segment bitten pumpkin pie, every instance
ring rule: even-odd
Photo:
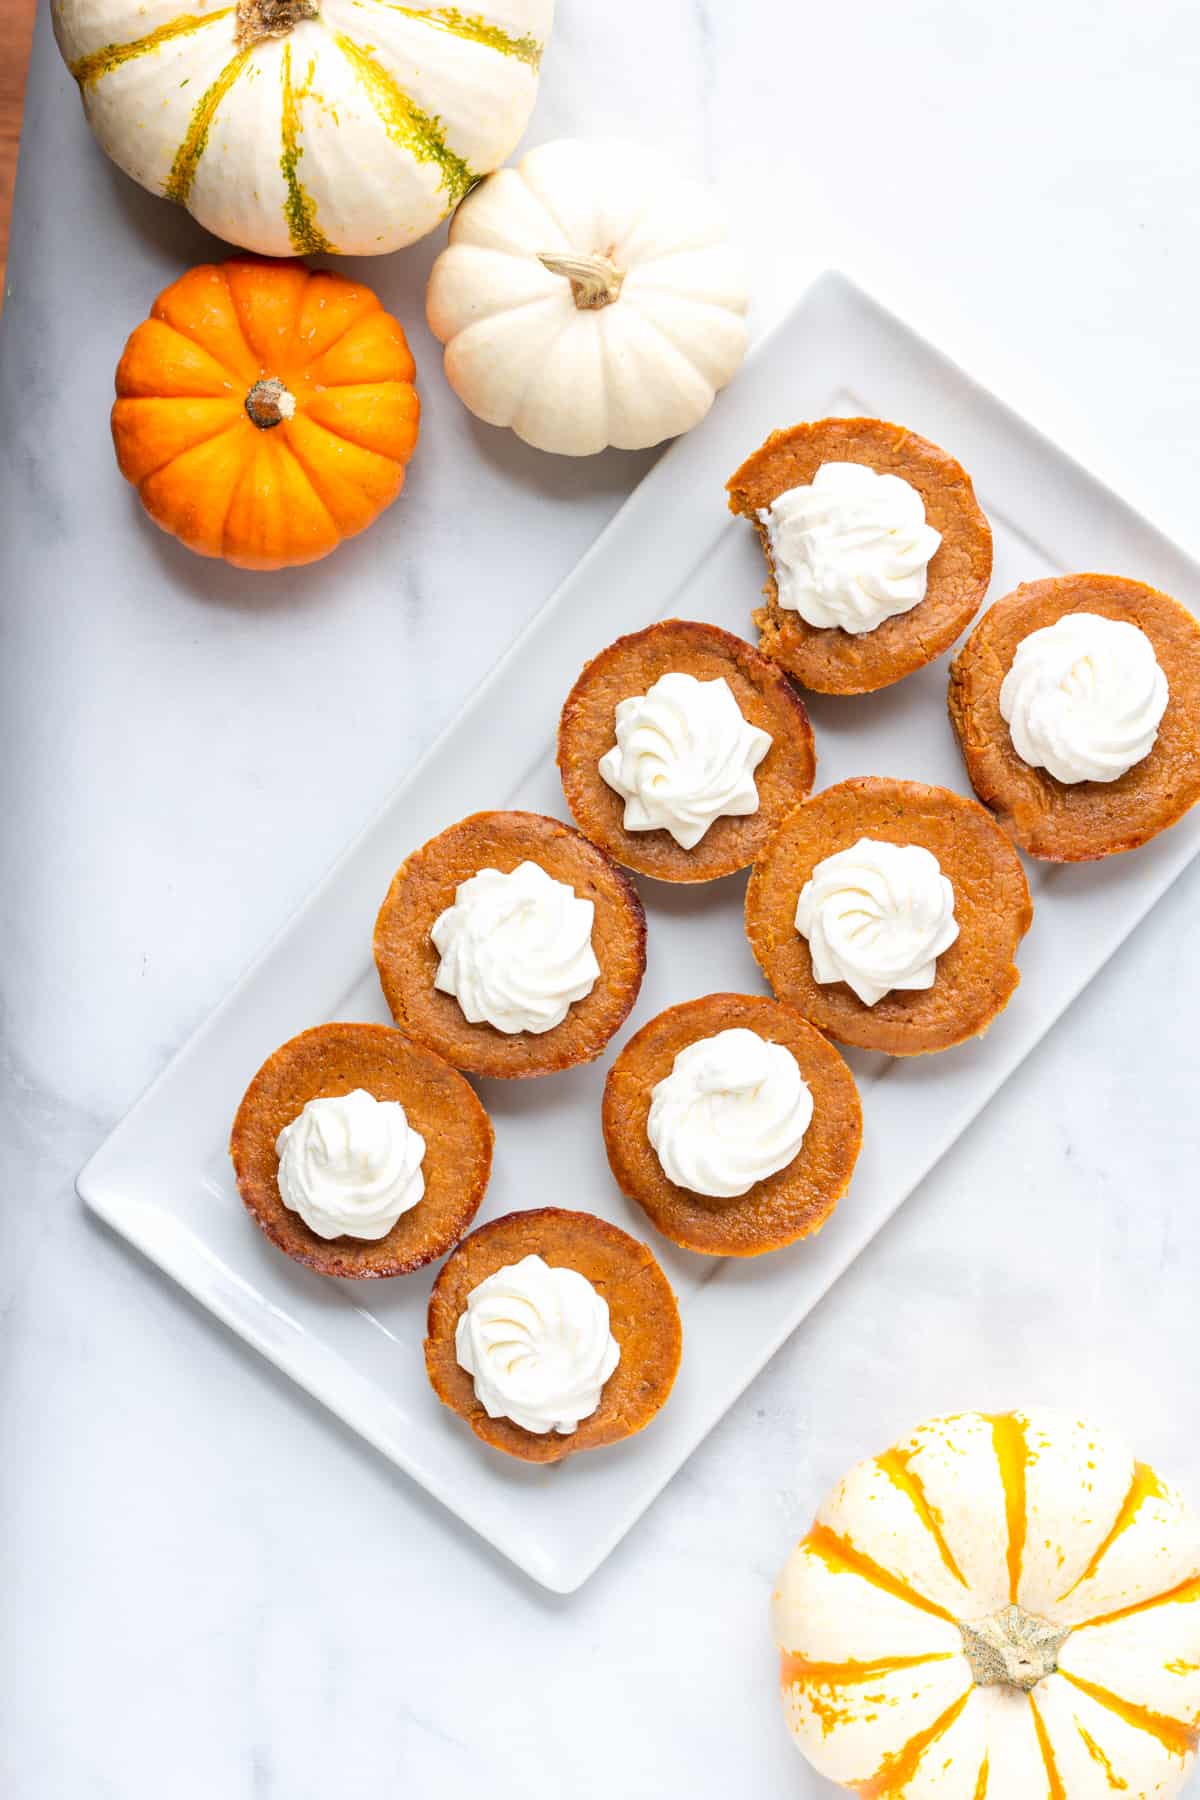
[[[447,1063],[385,1025],[338,1022],[310,1028],[275,1051],[255,1075],[237,1111],[229,1148],[242,1201],[263,1231],[285,1254],[323,1274],[355,1278],[389,1277],[409,1272],[443,1255],[463,1235],[478,1210],[490,1176],[493,1135],[488,1115],[467,1081]]]
[[[650,876],[673,882],[704,882],[748,866],[790,808],[811,790],[815,768],[813,737],[804,703],[784,672],[742,639],[708,623],[668,619],[616,641],[587,664],[563,706],[558,735],[558,761],[566,800],[581,830],[622,864]]]
[[[977,802],[936,786],[879,778],[861,778],[834,785],[801,804],[789,816],[752,872],[746,896],[746,929],[752,949],[775,993],[821,1030],[843,1042],[905,1056],[941,1050],[982,1033],[1007,1003],[1019,980],[1014,954],[1033,917],[1029,889],[1018,855],[1004,832]]]
[[[973,788],[1017,843],[1035,857],[1065,862],[1097,858],[1137,848],[1178,821],[1200,798],[1200,623],[1181,603],[1141,582],[1087,572],[1025,584],[989,608],[963,646],[950,670],[949,709]]]
[[[710,1255],[752,1256],[778,1248],[821,1228],[848,1187],[862,1140],[862,1115],[856,1085],[844,1060],[817,1030],[788,1006],[761,996],[719,993],[670,1008],[647,1023],[623,1048],[607,1078],[602,1115],[607,1154],[616,1182],[664,1235],[686,1248]]]
[[[487,1444],[529,1462],[555,1462],[575,1452],[610,1445],[643,1429],[667,1400],[679,1366],[682,1343],[679,1313],[670,1287],[651,1250],[617,1228],[590,1214],[542,1207],[508,1215],[484,1225],[466,1238],[440,1272],[429,1301],[426,1367],[435,1393]]]
[[[986,592],[992,565],[992,535],[966,472],[952,456],[905,427],[870,418],[830,418],[774,432],[728,481],[729,509],[753,521],[769,565],[765,605],[754,614],[762,651],[809,689],[834,694],[870,693],[900,680],[941,655],[969,624]]]
[[[636,999],[645,967],[645,919],[635,888],[602,850],[556,819],[526,811],[477,813],[448,828],[411,855],[396,873],[378,916],[374,940],[375,958],[385,998],[398,1026],[460,1068],[484,1076],[515,1078],[546,1074],[596,1058],[623,1021]]]

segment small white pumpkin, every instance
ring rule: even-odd
[[[264,254],[374,254],[396,250],[431,231],[479,177],[497,167],[518,143],[536,98],[540,57],[552,23],[554,0],[481,0],[480,11],[395,0],[51,0],[55,33],[62,55],[78,82],[87,119],[106,153],[140,184],[186,206],[204,227],[233,243]]]
[[[1176,1795],[1189,1775],[1200,1733],[1200,1524],[1173,1489],[1112,1439],[1069,1417],[1038,1411],[1000,1416],[969,1414],[929,1421],[901,1445],[856,1466],[833,1491],[785,1567],[773,1604],[786,1719],[801,1749],[822,1774],[872,1800],[1111,1800],[1115,1792],[1139,1800]]]
[[[607,447],[644,448],[686,431],[702,419],[745,355],[747,292],[741,260],[726,241],[719,211],[705,188],[676,174],[658,153],[625,143],[561,141],[539,147],[484,182],[456,212],[448,246],[434,264],[427,294],[427,322],[445,346],[445,371],[450,384],[472,413],[542,449],[572,455],[587,455]]]

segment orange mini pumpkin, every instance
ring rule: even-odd
[[[117,370],[112,429],[118,464],[153,520],[196,552],[251,569],[273,569],[315,561],[370,524],[399,494],[419,430],[419,406],[412,358],[402,329],[370,289],[334,273],[310,271],[301,263],[238,256],[223,264],[195,266],[158,296],[149,318],[132,332]]]

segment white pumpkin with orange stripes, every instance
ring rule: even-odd
[[[429,233],[474,183],[505,160],[523,133],[537,93],[540,58],[552,23],[554,0],[483,0],[479,10],[386,0],[214,0],[143,0],[51,0],[56,39],[80,89],[86,115],[102,147],[125,172],[152,191],[182,204],[211,232],[239,246],[270,255],[388,253]]]
[[[786,1719],[802,1751],[824,1776],[872,1800],[1086,1800],[1144,1800],[1177,1794],[1189,1775],[1200,1734],[1200,1522],[1171,1487],[1115,1440],[1072,1417],[1037,1411],[1007,1415],[966,1414],[928,1421],[899,1446],[856,1466],[835,1488],[785,1567],[773,1604]]]

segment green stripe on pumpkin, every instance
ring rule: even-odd
[[[397,0],[381,0],[389,8],[415,21],[446,32],[461,39],[474,42],[526,64],[535,70],[539,67],[544,48],[533,35],[514,37],[479,14],[469,15],[452,6],[427,10],[402,4]],[[356,5],[365,5],[367,0],[355,0]]]
[[[193,111],[187,132],[177,152],[163,189],[164,197],[182,205],[187,204],[198,166],[206,148],[211,124],[222,101],[241,73],[252,54],[252,47],[247,47],[236,54],[224,67],[205,91]]]
[[[282,93],[281,126],[282,149],[280,167],[286,186],[284,212],[292,248],[301,255],[333,252],[334,247],[316,224],[316,204],[301,185],[298,175],[298,162],[305,152],[299,142],[300,124],[296,93],[291,80],[291,44],[285,44],[282,57]]]
[[[91,85],[125,63],[155,50],[174,39],[194,32],[232,15],[236,8],[229,6],[204,15],[183,14],[138,39],[121,44],[110,44],[77,59],[70,66],[70,72],[82,87]]]
[[[434,162],[440,170],[440,185],[447,191],[451,207],[457,205],[477,179],[465,161],[448,147],[440,128],[440,121],[423,112],[401,88],[390,74],[368,51],[341,33],[336,33],[335,40],[379,117],[390,139],[405,150],[419,163]]]

